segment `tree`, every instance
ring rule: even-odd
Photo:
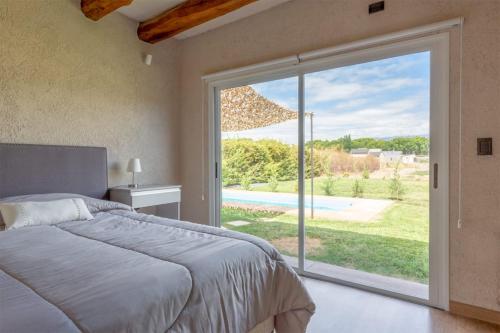
[[[347,152],[350,152],[353,147],[352,144],[351,134],[348,134],[339,139],[342,149]]]
[[[382,149],[385,142],[386,141],[378,139],[372,138],[360,138],[352,140],[352,148],[354,149],[359,148],[378,149],[376,148]]]
[[[397,137],[386,140],[366,137],[365,138],[351,139],[350,135],[344,135],[346,136],[333,140],[314,140],[314,147],[318,149],[324,149],[333,148],[348,152],[353,149],[357,148],[380,149],[387,151],[395,150],[397,151],[401,151],[406,154],[427,155],[429,151],[429,139],[421,136],[409,137]],[[310,148],[310,142],[305,146]]]
[[[331,165],[331,160],[329,160],[323,165],[324,169],[324,172],[327,176],[323,183],[322,183],[321,187],[326,196],[332,196],[334,193],[334,180]]]
[[[268,181],[268,185],[272,192],[277,192],[277,189],[279,185],[278,175],[277,173],[276,166],[274,166],[271,170],[270,175]]]
[[[384,145],[383,150],[388,150],[401,151],[405,154],[427,155],[429,151],[429,142],[428,138],[422,137],[398,137],[387,141]]]
[[[329,173],[324,181],[321,186],[324,193],[328,196],[333,196],[334,194],[334,187],[335,183],[333,176]]]
[[[241,186],[244,190],[248,191],[251,190],[252,178],[250,174],[251,173],[247,173],[242,177],[241,178]]]
[[[312,143],[314,144],[314,148],[320,149],[324,149],[333,148],[338,150],[342,149],[340,141],[342,139],[337,139],[339,140],[317,140],[309,141],[305,144],[305,147],[309,150]]]
[[[364,189],[364,187],[361,181],[357,179],[356,179],[353,185],[352,190],[352,196],[355,197],[363,197]]]
[[[402,200],[402,196],[404,195],[405,191],[403,184],[400,178],[399,169],[399,161],[395,166],[393,174],[389,184],[389,188],[391,193],[391,198],[394,199],[398,200]]]

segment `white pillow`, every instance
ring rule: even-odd
[[[94,218],[89,211],[83,199],[77,198],[66,199],[41,202],[29,202],[31,201],[12,203],[0,203],[0,211],[7,229],[14,229],[26,226],[53,224],[66,221],[83,220],[90,220]]]

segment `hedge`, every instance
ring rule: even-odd
[[[226,139],[222,141],[222,178],[224,186],[237,184],[241,184],[242,179],[246,179],[250,178],[253,183],[263,183],[267,182],[271,179],[277,179],[281,181],[297,179],[298,161],[298,153],[297,146],[286,144],[276,140],[267,139],[263,140],[239,139]],[[310,175],[310,152],[306,150],[306,174]],[[315,163],[314,168],[315,177],[321,175],[321,163]],[[319,155],[314,157],[319,161]]]

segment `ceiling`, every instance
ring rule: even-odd
[[[178,5],[185,0],[133,0],[130,5],[121,7],[117,11],[130,18],[138,22],[142,22]]]
[[[291,0],[259,0],[222,16],[202,24],[176,35],[174,38],[178,39],[182,39],[194,36],[244,18],[261,12]],[[130,5],[121,7],[117,11],[135,21],[141,22],[154,17],[169,9],[170,9],[180,4],[185,0],[133,0]]]

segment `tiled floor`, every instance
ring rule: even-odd
[[[480,333],[500,332],[500,327],[452,315],[443,311],[355,289],[326,282],[304,278],[305,284],[316,304],[316,313],[312,318],[307,332],[314,333]]]

